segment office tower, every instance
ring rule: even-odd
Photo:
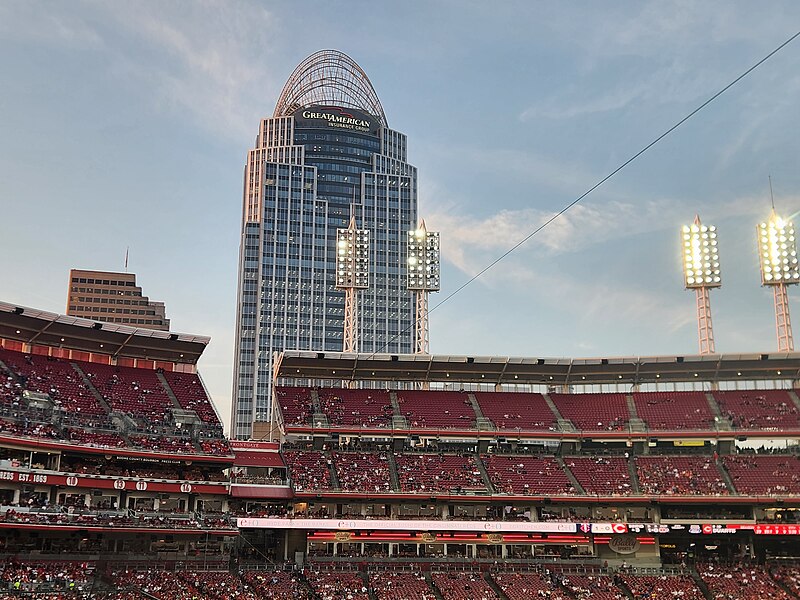
[[[273,361],[281,350],[343,351],[345,291],[336,288],[336,229],[347,228],[353,217],[358,229],[369,231],[369,287],[359,293],[358,350],[362,352],[412,353],[414,336],[414,301],[405,283],[406,235],[417,223],[417,169],[407,163],[405,135],[390,128],[380,100],[363,70],[348,55],[327,49],[309,56],[291,74],[278,99],[273,115],[261,121],[254,149],[249,151],[244,171],[243,214],[240,251],[231,436],[242,440],[251,437],[253,422],[270,420]]]
[[[66,315],[135,327],[165,331],[169,331],[170,321],[166,317],[164,303],[153,301],[143,295],[142,288],[136,285],[136,275],[131,273],[121,273],[70,269]]]

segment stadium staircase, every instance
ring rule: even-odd
[[[83,371],[76,363],[70,363],[72,367],[80,377],[85,386],[89,389],[92,395],[100,406],[103,407],[107,414],[114,412],[103,396],[94,386],[92,382]]]
[[[715,418],[719,430],[728,431],[733,430],[732,422],[730,418],[723,415],[717,402],[712,393],[709,392],[705,394],[710,409]]]
[[[494,580],[488,572],[487,572],[483,574],[484,581],[485,580],[489,586],[495,593],[500,600],[508,600],[508,596],[504,593],[500,587]]]
[[[332,454],[329,450],[323,451],[323,456],[325,457],[330,474],[331,480],[331,485],[333,490],[340,491],[341,489]]]
[[[441,592],[435,584],[432,578],[430,571],[425,571],[424,576],[426,581],[433,592],[435,598],[439,600],[445,600]]]
[[[641,490],[639,482],[638,477],[635,460],[633,456],[629,456],[627,460],[627,464],[629,476],[633,494],[637,495],[641,495]]]
[[[391,425],[393,429],[408,429],[408,422],[405,416],[403,415],[398,401],[396,392],[392,391],[389,395],[393,413],[391,420]]]
[[[570,420],[563,418],[563,417],[555,404],[546,392],[542,395],[556,418],[558,430],[565,433],[575,433],[579,431]]]
[[[468,396],[469,401],[475,413],[476,417],[475,423],[477,431],[495,431],[498,429],[492,421],[484,416],[477,400],[473,393],[469,393]]]
[[[564,462],[563,457],[557,456],[554,458],[566,475],[570,482],[580,495],[586,495],[585,491],[578,481],[574,475]]]
[[[312,402],[313,412],[316,413],[322,413],[324,412],[321,405],[318,389],[313,388],[310,390],[310,394]]]
[[[716,465],[719,473],[725,483],[728,490],[731,495],[739,495],[738,490],[736,490],[735,486],[729,472],[728,472],[723,463],[721,458],[718,454],[715,458]]]
[[[800,410],[800,399],[794,389],[789,389],[791,390],[787,390],[788,394],[794,403],[796,407]]]
[[[491,480],[487,471],[485,465],[481,459],[479,454],[474,454],[474,459],[482,478],[484,484],[486,488],[492,496],[496,492],[491,482]]]
[[[647,426],[644,420],[639,417],[633,397],[630,393],[625,395],[629,415],[628,426],[631,432],[647,432]]]
[[[714,600],[715,596],[711,592],[706,584],[700,576],[698,572],[694,566],[690,566],[689,571],[690,575],[698,588],[707,600]]]
[[[179,410],[183,408],[180,404],[177,398],[162,372],[156,370],[156,375],[171,401],[174,408],[179,409]]]
[[[391,487],[394,492],[400,492],[401,490],[397,466],[394,456],[394,452],[387,452],[388,463],[389,467]]]
[[[613,583],[615,583],[616,587],[620,589],[628,600],[637,600],[632,591],[622,580],[617,580]]]
[[[7,366],[1,359],[0,362],[0,371],[4,371],[6,373],[10,376],[14,377],[16,380],[16,377],[14,373]]]

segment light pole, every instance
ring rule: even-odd
[[[683,225],[682,230],[684,284],[686,289],[693,289],[696,295],[696,299],[699,351],[700,355],[715,354],[715,345],[713,331],[709,289],[721,287],[720,267],[717,240],[716,227],[703,225],[697,215],[692,225]]]
[[[336,288],[345,291],[344,327],[343,336],[343,353],[354,353],[358,351],[357,329],[358,325],[356,295],[359,290],[369,288],[369,231],[356,229],[355,216],[352,215],[348,229],[337,229],[337,245]]]
[[[757,225],[757,231],[762,285],[772,287],[774,297],[776,330],[779,351],[793,352],[794,347],[788,300],[788,286],[797,284],[800,280],[794,227],[792,223],[778,216],[773,209],[769,219]]]
[[[430,292],[438,292],[440,288],[440,255],[439,232],[428,232],[423,219],[416,231],[409,231],[407,235],[407,288],[416,294],[415,354],[429,354],[429,337],[428,296]]]

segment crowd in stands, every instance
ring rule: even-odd
[[[565,463],[586,493],[592,495],[629,495],[633,493],[626,459],[619,457],[601,457],[571,456],[564,459]]]
[[[320,600],[369,600],[368,588],[361,574],[357,572],[318,572],[312,571],[307,574],[308,582]]]
[[[322,410],[327,416],[332,426],[355,426],[375,428],[385,428],[390,424],[393,410],[388,392],[379,390],[324,389],[319,391],[319,399]]]
[[[293,486],[296,491],[311,490],[328,490],[332,488],[330,469],[331,461],[320,451],[284,451],[283,457],[289,471],[289,475]]]
[[[87,587],[92,578],[94,566],[84,562],[59,562],[55,561],[22,563],[13,559],[0,566],[0,586],[4,589],[12,590],[19,593],[32,592],[46,592],[52,590],[57,590],[71,592],[78,592]]]
[[[119,448],[127,446],[126,442],[117,432],[107,432],[91,431],[80,428],[65,428],[65,437],[69,440],[81,445],[85,445],[112,448]]]
[[[313,411],[313,407],[310,388],[301,387],[278,387],[275,392],[281,411],[284,424],[288,426],[295,425],[309,425]]]
[[[256,571],[246,571],[241,574],[242,581],[255,593],[256,597],[272,600],[312,600],[311,592],[304,586],[298,574],[279,571],[268,572]]]
[[[561,583],[565,587],[572,593],[577,600],[625,600],[626,596],[622,590],[616,585],[613,578],[608,575],[585,575],[570,574],[563,576]]]
[[[558,578],[552,574],[542,574],[534,572],[513,572],[509,573],[496,573],[491,576],[509,600],[528,600],[532,598],[546,598],[550,600],[572,600],[566,592],[561,589]]]
[[[409,598],[414,598],[420,600],[433,600],[436,596],[421,573],[417,572],[396,572],[382,571],[369,574],[369,584],[377,600],[405,600]]]
[[[722,457],[723,462],[730,475],[736,490],[741,494],[748,494],[757,495],[761,494],[772,495],[800,494],[800,459],[795,455],[780,456],[776,455],[747,455],[739,454]]]
[[[479,572],[465,572],[451,571],[443,573],[432,573],[432,580],[439,590],[444,600],[495,600],[499,598],[491,587],[483,578]]]
[[[751,565],[737,565],[729,566],[707,564],[709,565],[698,565],[697,570],[704,583],[708,586],[713,598],[723,600],[791,600],[792,596],[782,589],[769,574],[765,568]]]
[[[4,418],[0,418],[0,433],[7,435],[22,437],[29,437],[51,439],[61,439],[61,434],[52,424],[43,422],[30,421],[26,419],[14,420]]]
[[[669,575],[636,575],[628,573],[622,573],[618,575],[620,580],[632,592],[634,600],[666,599],[683,600],[704,600],[704,596],[691,577],[686,575],[673,576]]]
[[[474,490],[486,490],[480,470],[472,456],[467,456],[436,454],[396,454],[395,458],[401,490],[405,492],[444,492]]]
[[[13,523],[21,525],[44,525],[92,527],[112,527],[203,530],[234,529],[230,521],[224,516],[214,516],[198,518],[193,516],[164,514],[156,516],[146,515],[135,517],[128,514],[108,513],[99,512],[90,514],[78,512],[41,512],[27,511],[23,512],[8,508],[5,513],[0,513],[0,523]]]
[[[496,493],[501,493],[521,495],[573,494],[577,492],[558,462],[552,457],[486,455],[482,458]]]
[[[713,395],[718,403],[722,415],[728,418],[734,427],[740,429],[768,429],[789,428],[796,429],[800,428],[800,413],[786,390],[741,390],[739,391],[714,391]]]
[[[198,451],[189,437],[166,437],[154,436],[128,435],[132,446],[154,451],[185,454],[193,454]]]
[[[391,491],[391,483],[390,470],[386,453],[375,454],[371,453],[333,453],[333,458],[335,465],[340,489],[344,491],[386,492]]]
[[[665,495],[728,495],[729,493],[725,482],[717,467],[714,457],[704,456],[649,456],[636,458],[637,475],[642,494]]]

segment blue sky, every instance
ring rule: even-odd
[[[444,260],[442,293],[432,298],[433,306],[499,254],[800,28],[800,4],[792,1],[769,3],[667,1],[606,3],[434,1],[354,2],[125,2],[0,0],[0,230],[4,259],[0,263],[0,299],[63,313],[69,268],[120,270],[130,245],[130,267],[151,298],[165,301],[174,329],[213,337],[199,368],[225,420],[229,411],[243,163],[262,116],[270,115],[284,81],[303,57],[325,47],[343,50],[364,67],[381,99],[391,126],[409,135],[409,160],[419,168],[421,212],[431,229],[441,229]],[[431,346],[434,353],[541,356],[597,356],[696,353],[694,296],[682,289],[678,228],[699,212],[704,221],[718,226],[724,287],[711,295],[718,352],[770,351],[776,348],[771,293],[760,288],[753,225],[769,214],[768,175],[772,174],[777,209],[787,216],[800,210],[800,41],[794,43],[478,281],[432,313]],[[800,323],[800,290],[792,290],[792,311]]]

